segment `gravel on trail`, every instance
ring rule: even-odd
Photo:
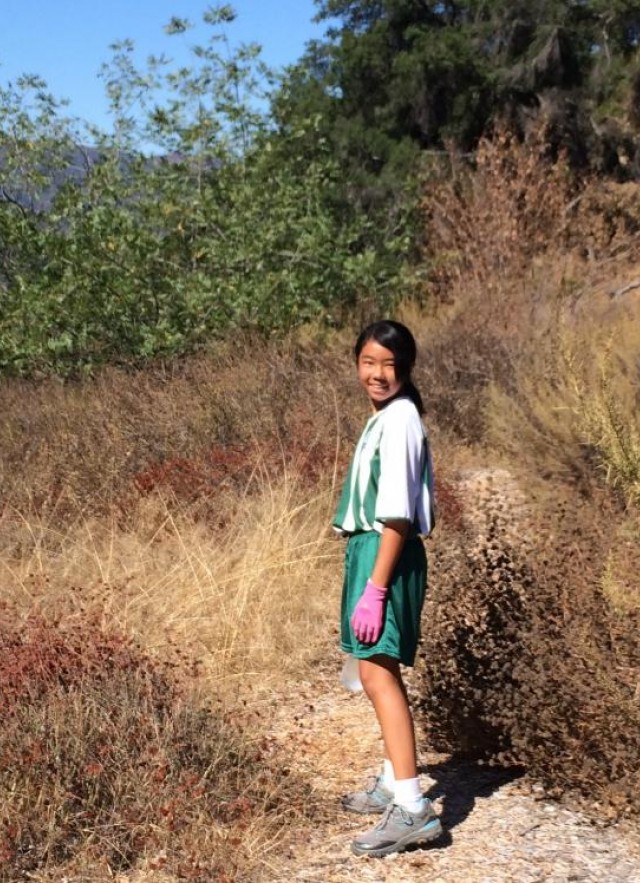
[[[375,717],[364,694],[349,694],[339,683],[338,674],[324,671],[315,683],[296,684],[295,695],[272,700],[272,737],[295,774],[309,782],[310,818],[291,829],[281,847],[270,859],[260,879],[335,883],[346,881],[381,883],[515,883],[570,883],[640,883],[640,825],[636,820],[607,825],[593,822],[577,808],[544,798],[513,772],[457,763],[441,755],[421,753],[422,783],[442,818],[446,831],[444,838],[430,846],[378,859],[357,857],[350,852],[350,842],[355,834],[376,822],[376,817],[356,816],[341,810],[339,799],[342,793],[357,787],[378,770],[382,746]]]

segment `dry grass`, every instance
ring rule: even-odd
[[[314,655],[322,629],[317,626],[330,612],[339,580],[341,549],[328,530],[336,488],[361,416],[341,404],[352,389],[339,375],[351,376],[348,355],[335,348],[329,354],[312,338],[271,348],[263,343],[246,341],[189,362],[132,375],[110,368],[93,380],[63,384],[51,379],[38,385],[8,381],[0,390],[6,417],[0,430],[0,519],[2,523],[0,569],[5,593],[25,607],[64,612],[65,617],[98,610],[105,625],[117,627],[155,651],[177,643],[202,660],[212,683],[235,688],[237,681],[254,678],[265,682]]]
[[[1,395],[6,411],[1,433],[3,503],[0,512],[0,577],[3,597],[13,612],[5,658],[11,666],[23,657],[19,681],[27,688],[5,735],[0,776],[11,799],[1,804],[0,837],[8,881],[24,871],[39,879],[103,880],[132,869],[167,874],[169,879],[236,880],[257,872],[281,838],[293,813],[305,813],[297,798],[306,793],[264,743],[265,721],[245,711],[242,697],[261,698],[319,664],[337,618],[342,547],[329,530],[337,477],[348,449],[349,421],[336,420],[335,376],[303,345],[297,354],[251,349],[251,371],[246,369],[247,352],[176,367],[171,377],[156,370],[129,378],[114,370],[84,384],[4,384]],[[135,647],[121,676],[117,661],[120,646]],[[38,696],[33,691],[42,670],[49,673]],[[69,658],[79,675],[69,683]],[[9,681],[4,678],[0,694],[6,700]],[[41,622],[37,633],[24,623]],[[180,688],[173,700],[174,678]]]
[[[0,807],[0,879],[11,880],[52,874],[60,879],[103,880],[142,863],[152,869],[166,869],[179,879],[224,880],[229,872],[235,880],[267,850],[297,803],[295,784],[272,768],[260,747],[250,743],[231,714],[211,701],[205,703],[193,693],[193,679],[182,665],[149,656],[130,641],[85,617],[63,623],[34,615],[23,620],[5,606],[0,624],[3,729],[0,738],[0,782],[5,796]]]
[[[509,390],[494,382],[487,390],[485,414],[488,439],[496,449],[507,453],[525,467],[527,472],[587,488],[592,482],[608,484],[626,505],[636,506],[640,500],[640,426],[637,403],[640,344],[638,329],[639,309],[631,321],[626,308],[604,319],[594,309],[588,321],[584,319],[578,323],[564,316],[537,347],[524,348],[514,368],[514,384]]]
[[[330,481],[314,497],[285,473],[276,484],[267,483],[238,502],[227,528],[216,530],[156,491],[141,500],[125,528],[103,517],[63,527],[4,509],[1,566],[4,599],[12,605],[2,656],[14,680],[1,673],[0,700],[14,704],[0,747],[0,780],[7,795],[0,812],[0,839],[9,879],[19,872],[99,881],[136,867],[168,872],[174,879],[239,880],[258,870],[281,840],[293,813],[305,815],[307,795],[264,741],[265,721],[243,711],[243,699],[264,697],[318,665],[337,616],[342,545],[326,530],[333,497]]]
[[[265,464],[270,481],[286,467],[312,481],[332,470],[341,438],[354,435],[356,426],[346,402],[356,385],[342,382],[351,376],[348,353],[336,344],[327,350],[317,341],[268,345],[263,341],[238,341],[205,356],[132,374],[112,367],[93,378],[74,383],[49,379],[37,384],[11,380],[0,385],[0,498],[3,504],[64,524],[116,511],[125,522],[138,497],[157,487],[176,496],[181,504],[201,503],[203,518],[211,508],[221,512],[228,498],[243,494],[253,474]]]
[[[334,617],[339,583],[341,545],[328,533],[332,496],[330,488],[310,498],[308,492],[284,481],[240,501],[226,530],[213,533],[209,526],[170,506],[158,493],[139,502],[133,525],[124,530],[114,521],[92,519],[65,531],[7,510],[3,518],[3,555],[0,561],[5,598],[12,598],[24,608],[41,610],[71,620],[84,614],[99,616],[104,625],[135,636],[145,647],[161,653],[168,645],[180,647],[200,661],[216,689],[237,690],[238,682],[256,678],[262,684],[291,673],[292,667],[312,658],[326,633],[327,622]]]

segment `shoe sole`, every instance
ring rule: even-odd
[[[354,854],[360,856],[365,855],[373,857],[383,857],[390,854],[404,851],[410,846],[418,845],[428,843],[438,839],[445,833],[440,821],[438,817],[425,825],[417,832],[411,833],[393,843],[383,846],[375,848],[368,848],[365,846],[361,846],[354,840],[351,845],[351,849]]]

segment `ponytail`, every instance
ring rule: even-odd
[[[411,379],[407,379],[403,386],[402,392],[408,396],[415,406],[420,416],[424,416],[425,410],[421,394]]]

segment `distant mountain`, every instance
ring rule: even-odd
[[[18,181],[12,180],[5,170],[5,162],[6,150],[0,147],[0,203],[5,202],[17,204],[27,211],[45,212],[50,209],[54,198],[61,187],[69,181],[81,186],[89,171],[105,159],[105,152],[97,148],[78,145],[73,148],[65,158],[61,166],[50,169],[39,169],[47,182],[38,193],[34,196],[21,189]],[[181,154],[173,153],[148,159],[149,164],[166,163],[172,164],[185,160]],[[123,170],[133,160],[133,155],[123,153],[121,159]]]
[[[21,188],[15,174],[10,176],[6,170],[6,149],[0,148],[0,202],[11,202],[21,206],[28,211],[47,211],[51,206],[52,200],[62,185],[69,181],[81,184],[86,177],[91,168],[100,162],[104,154],[96,148],[77,146],[69,153],[62,168],[54,168],[50,170],[41,169],[44,178],[50,181],[38,193],[35,197]]]

